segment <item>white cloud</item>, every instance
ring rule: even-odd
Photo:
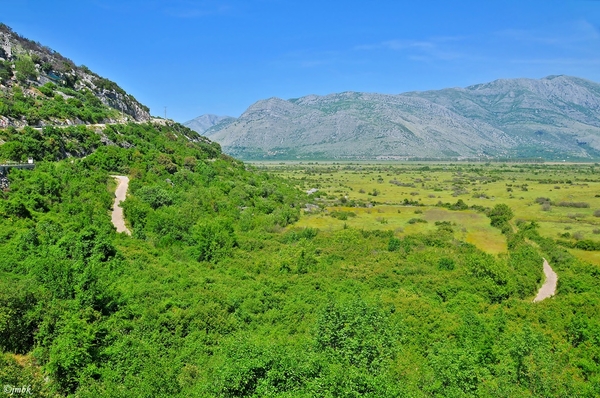
[[[499,38],[517,41],[523,43],[562,47],[569,47],[582,45],[586,45],[592,43],[600,43],[600,32],[597,27],[586,20],[575,20],[560,25],[548,26],[543,29],[509,29],[497,32],[496,34]]]
[[[543,65],[566,66],[600,66],[600,58],[580,59],[582,58],[529,58],[531,59],[523,58],[517,58],[509,60],[510,63],[519,64]]]
[[[466,57],[466,54],[456,48],[464,38],[462,37],[436,37],[423,40],[419,40],[399,39],[389,40],[374,44],[360,45],[353,48],[358,51],[382,50],[392,50],[406,53],[408,59],[419,61],[454,60]]]
[[[208,16],[228,14],[235,10],[235,7],[227,1],[220,1],[216,0],[204,1],[182,0],[169,2],[169,6],[163,9],[164,13],[170,16],[180,18],[199,18]]]

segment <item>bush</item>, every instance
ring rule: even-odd
[[[120,204],[124,211],[124,215],[134,229],[134,233],[142,231],[144,226],[146,222],[146,218],[151,208],[147,203],[138,198],[131,196],[126,199],[126,200]]]
[[[401,240],[395,237],[391,237],[388,243],[388,251],[393,252],[399,250],[401,247]]]
[[[12,200],[5,202],[4,207],[4,212],[7,217],[28,218],[32,217],[31,213],[23,203],[17,198],[13,198]]]
[[[580,240],[575,244],[575,248],[587,251],[600,251],[600,242],[590,240],[586,239],[587,240]]]
[[[50,82],[38,88],[40,92],[41,92],[48,97],[53,97],[54,95],[54,91],[56,88],[56,86],[52,83]]]
[[[3,82],[9,80],[12,75],[12,69],[9,63],[1,62],[0,60],[0,81]]]
[[[278,207],[272,212],[271,216],[273,221],[273,225],[277,225],[281,227],[285,227],[290,224],[297,221],[299,219],[300,213],[299,209],[290,207],[284,207]]]
[[[172,204],[173,200],[170,194],[165,189],[155,186],[148,187],[144,186],[135,193],[141,200],[151,206],[155,210],[163,206],[168,206]]]
[[[384,364],[386,359],[391,358],[394,353],[394,337],[390,328],[387,314],[375,307],[369,306],[361,300],[342,304],[330,302],[320,316],[317,324],[316,343],[316,351],[327,352],[345,364],[364,368],[371,371],[378,369]]]
[[[585,202],[572,202],[563,201],[556,203],[556,206],[563,207],[583,208],[588,208],[590,207],[589,203]]]
[[[33,293],[27,291],[25,286],[12,287],[5,286],[0,293],[0,334],[0,348],[5,351],[22,354],[26,353],[32,348],[34,341],[34,334],[36,327],[35,319],[31,316],[31,312],[35,306],[37,301]]]
[[[302,239],[310,240],[317,236],[320,229],[307,227],[299,231],[291,231],[285,235],[283,239],[285,243],[289,243],[296,242]]]
[[[441,258],[438,262],[437,266],[438,270],[452,270],[455,268],[455,264],[454,260],[447,258]]]
[[[349,217],[356,217],[356,213],[352,212],[340,211],[332,211],[330,214],[331,217],[344,221],[348,220]]]
[[[491,225],[495,227],[500,228],[505,224],[511,219],[513,218],[513,213],[509,206],[505,204],[498,204],[489,212],[488,216],[491,220]]]
[[[461,199],[458,199],[456,203],[450,206],[450,209],[453,210],[465,210],[469,208],[467,204]]]
[[[36,79],[38,75],[35,65],[30,56],[20,56],[15,62],[15,67],[16,75],[18,80],[23,82],[28,79]]]
[[[454,232],[453,225],[454,223],[447,221],[436,221],[435,224],[438,228],[439,231],[443,231],[447,232],[452,233]]]
[[[237,244],[236,238],[231,223],[224,221],[202,221],[194,227],[193,238],[196,243],[193,249],[195,257],[199,261],[204,261],[215,262],[227,255]]]

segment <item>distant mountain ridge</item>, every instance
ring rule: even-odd
[[[549,76],[541,79],[504,79],[468,87],[390,95],[371,93],[347,92],[321,96],[313,95],[287,100],[272,98],[259,101],[252,105],[237,119],[231,119],[215,124],[203,133],[220,144],[227,153],[243,159],[401,159],[428,158],[449,159],[472,158],[533,158],[583,160],[600,158],[600,84],[584,79],[567,76]]]
[[[207,130],[213,126],[224,121],[230,120],[234,120],[235,118],[228,116],[220,116],[212,114],[205,114],[200,116],[186,122],[182,124],[200,134],[204,133]]]

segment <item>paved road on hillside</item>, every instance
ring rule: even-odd
[[[128,188],[129,178],[125,176],[119,176],[113,175],[112,177],[118,180],[118,185],[115,194],[115,201],[113,206],[112,217],[112,223],[116,228],[118,233],[123,232],[131,236],[131,233],[125,225],[123,210],[121,206],[120,208],[120,203],[125,200]]]
[[[63,128],[82,126],[100,128],[104,129],[107,126],[115,125],[119,125],[131,123],[138,124],[142,124],[150,122],[156,124],[165,125],[169,121],[173,121],[170,119],[152,118],[146,121],[129,120],[110,123],[88,124],[77,124],[55,125],[48,125],[52,127]],[[37,131],[42,131],[44,127],[34,127],[28,126]],[[19,127],[18,130],[21,130],[25,127]]]
[[[552,269],[546,259],[542,259],[544,260],[543,267],[546,280],[543,285],[540,289],[537,295],[532,302],[538,302],[555,295],[556,291],[558,277],[556,273]]]

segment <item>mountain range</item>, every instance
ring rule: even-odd
[[[391,95],[359,92],[345,92],[322,96],[312,95],[286,100],[274,97],[253,103],[239,118],[224,118],[200,133],[221,144],[224,150],[233,156],[249,160],[292,159],[347,159],[451,159],[538,158],[550,160],[588,160],[600,158],[600,84],[580,78],[567,76],[550,76],[540,79],[503,79],[467,87]],[[216,120],[204,115],[200,120]]]

